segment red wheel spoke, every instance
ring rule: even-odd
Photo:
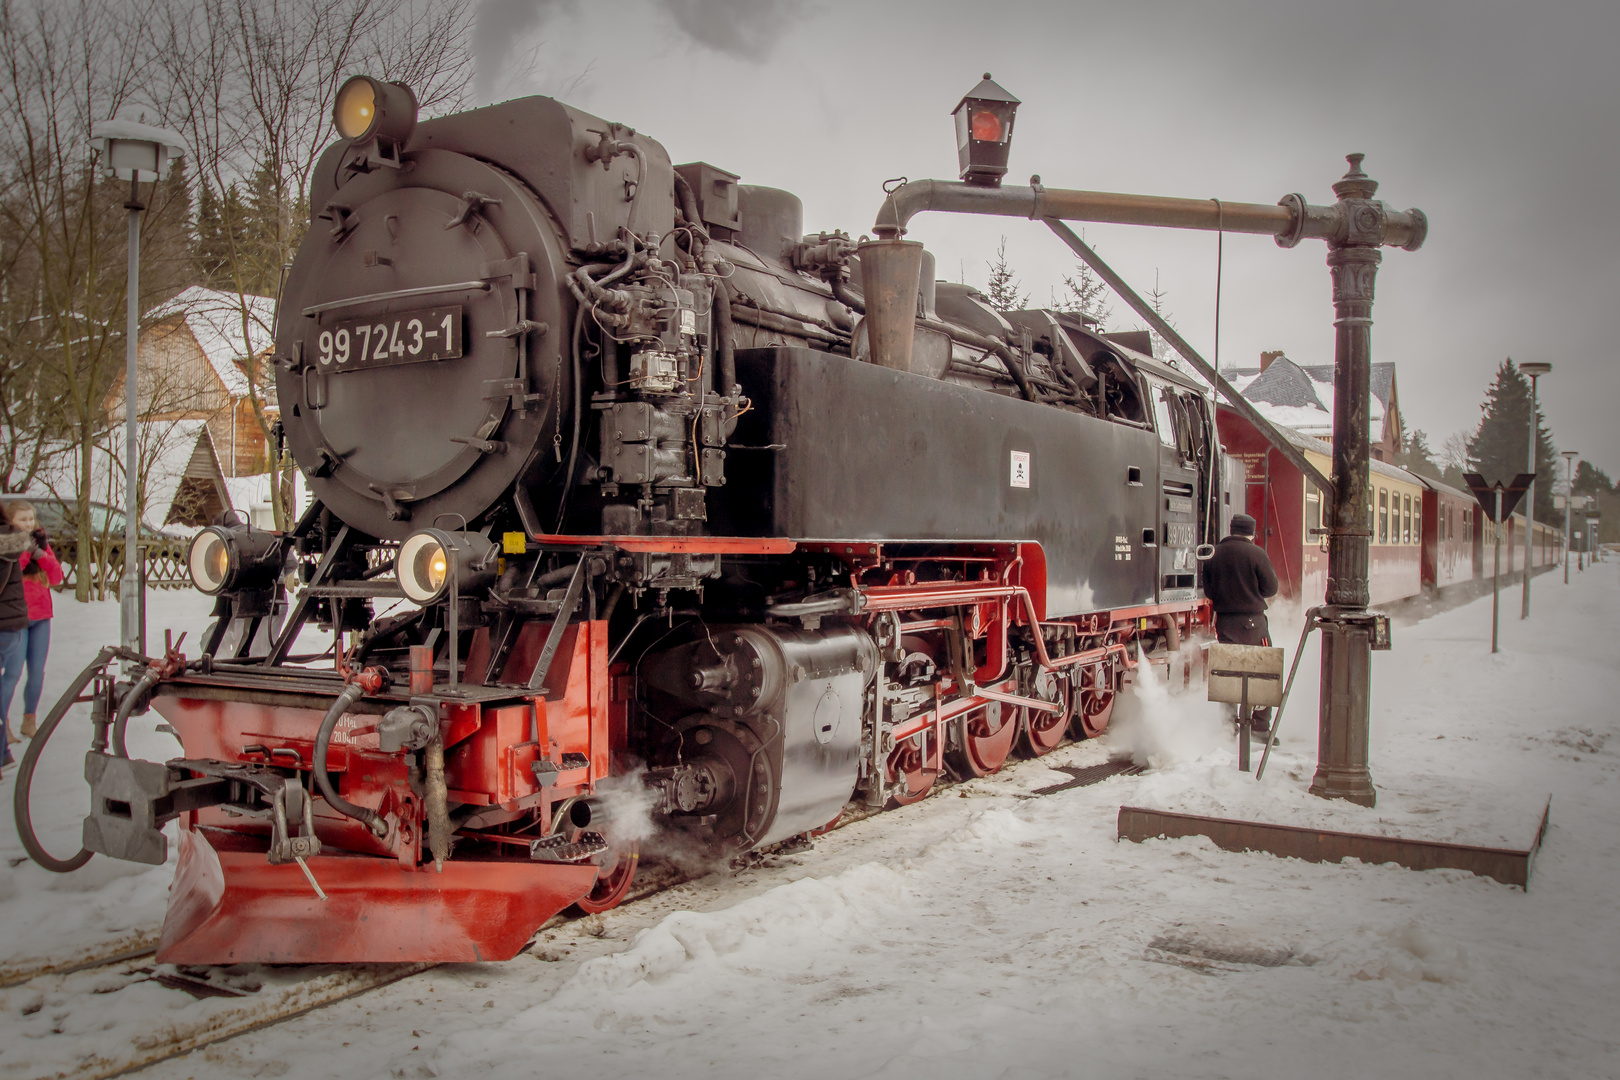
[[[1019,727],[1019,711],[1013,707],[997,703],[992,703],[966,717],[957,733],[959,745],[952,749],[949,756],[952,767],[963,777],[980,777],[992,774],[1001,768],[1009,755]]]
[[[575,907],[588,914],[606,911],[619,905],[628,894],[639,863],[639,842],[629,841],[623,844],[615,844],[613,850],[616,857],[611,866],[604,867],[590,893],[576,902]]]
[[[938,736],[930,731],[905,741],[890,754],[887,767],[888,779],[891,785],[891,795],[896,804],[905,805],[919,801],[928,795],[939,773],[934,743]]]
[[[1099,736],[1107,729],[1116,699],[1111,668],[1104,664],[1096,664],[1085,668],[1081,674],[1081,685],[1076,695],[1075,724],[1077,736],[1087,738]]]
[[[1021,749],[1026,755],[1034,757],[1045,756],[1058,748],[1066,738],[1070,722],[1072,697],[1067,676],[1054,675],[1048,672],[1037,673],[1032,690],[1032,696],[1061,706],[1057,712],[1024,708],[1020,710],[1023,714]]]

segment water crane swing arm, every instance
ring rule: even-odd
[[[873,232],[880,240],[901,238],[911,218],[922,212],[944,212],[1153,226],[1274,236],[1279,246],[1292,247],[1305,237],[1337,242],[1362,240],[1366,233],[1375,233],[1379,243],[1416,251],[1427,237],[1427,219],[1421,210],[1398,211],[1371,200],[1348,215],[1341,204],[1322,206],[1308,205],[1300,194],[1289,194],[1274,205],[1151,196],[1042,187],[1037,180],[1028,187],[1007,189],[936,180],[911,181],[890,192],[879,210]]]

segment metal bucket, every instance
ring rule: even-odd
[[[916,324],[919,287],[924,252],[922,242],[901,240],[869,240],[858,245],[863,292],[866,306],[866,326],[873,364],[909,372]]]

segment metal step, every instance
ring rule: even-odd
[[[601,834],[587,831],[579,833],[576,841],[570,842],[564,836],[558,835],[537,839],[530,843],[531,858],[537,861],[561,863],[583,863],[609,850],[609,845]]]

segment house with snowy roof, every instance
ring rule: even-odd
[[[148,313],[138,339],[137,411],[144,422],[205,421],[213,451],[226,478],[263,473],[269,468],[267,442],[252,400],[257,397],[260,411],[273,420],[278,411],[267,357],[273,342],[274,300],[268,297],[244,296],[193,285]],[[109,391],[103,406],[110,420],[121,425],[124,411],[124,388],[121,374]],[[256,393],[250,383],[250,371],[260,380]]]
[[[1300,365],[1278,351],[1262,353],[1259,368],[1226,368],[1220,373],[1268,419],[1312,437],[1331,441],[1333,424],[1334,365]],[[1369,432],[1373,460],[1394,462],[1404,437],[1397,396],[1395,363],[1383,362],[1371,364]]]
[[[214,449],[207,420],[196,418],[145,420],[136,425],[142,525],[156,533],[181,533],[213,522],[227,510],[235,509],[247,516],[248,506],[238,503],[237,485],[247,482],[226,479]],[[108,429],[91,447],[88,478],[93,534],[121,535],[125,499],[124,432],[121,426]],[[53,517],[52,528],[61,531],[63,517],[72,518],[83,479],[84,462],[77,445],[67,442],[48,443],[25,498],[50,501],[60,508],[47,514],[42,507],[41,518]]]

